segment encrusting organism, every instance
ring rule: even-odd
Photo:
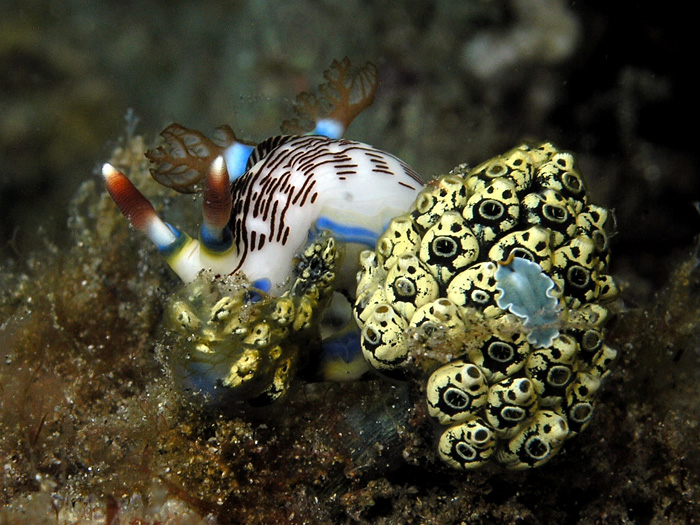
[[[439,440],[439,455],[451,466],[462,469],[476,468],[492,460],[514,469],[537,467],[552,458],[566,440],[585,428],[592,416],[596,392],[618,352],[604,344],[605,326],[611,316],[605,305],[617,296],[617,288],[607,271],[609,254],[608,242],[613,222],[611,212],[589,203],[582,180],[574,166],[572,156],[545,142],[537,146],[522,145],[471,170],[464,165],[428,184],[409,211],[393,220],[373,251],[362,252],[355,314],[362,331],[361,345],[367,361],[382,374],[424,381],[428,411],[444,429]]]

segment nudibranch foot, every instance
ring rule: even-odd
[[[523,145],[471,169],[461,166],[425,186],[410,210],[392,221],[373,252],[362,253],[354,313],[361,330],[361,347],[367,361],[383,375],[417,381],[439,433],[438,456],[456,469],[469,469],[495,462],[513,470],[540,466],[555,456],[566,440],[579,432],[590,422],[601,380],[618,354],[604,343],[605,325],[611,316],[606,306],[618,293],[608,269],[612,213],[589,202],[571,155],[546,143],[536,146]]]

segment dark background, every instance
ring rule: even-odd
[[[3,467],[1,522],[15,516],[52,516],[103,510],[106,516],[156,518],[140,508],[139,493],[157,510],[163,489],[201,516],[211,513],[223,522],[276,522],[295,513],[297,522],[424,523],[689,523],[698,516],[700,342],[700,275],[695,244],[700,225],[696,116],[696,20],[680,2],[567,2],[555,0],[468,1],[157,1],[0,1],[0,250],[2,259],[0,316],[0,456]],[[621,355],[599,398],[593,423],[546,467],[522,472],[448,472],[425,459],[432,436],[398,435],[397,464],[360,474],[337,466],[347,452],[348,420],[364,432],[374,424],[365,407],[390,399],[391,386],[385,381],[304,387],[261,425],[241,419],[203,421],[200,413],[163,412],[163,390],[169,391],[155,353],[163,302],[175,280],[147,242],[133,232],[107,199],[99,199],[99,167],[131,134],[142,133],[149,145],[171,121],[206,132],[228,122],[242,139],[259,141],[278,133],[297,92],[315,89],[332,60],[347,56],[358,66],[368,60],[378,64],[381,82],[374,105],[357,119],[346,135],[398,155],[428,179],[464,162],[474,165],[525,140],[547,140],[576,153],[592,201],[616,211],[619,232],[613,239],[611,272],[623,291],[607,342]],[[83,181],[98,183],[84,186],[68,221],[71,200]],[[414,438],[418,450],[403,456],[407,438]],[[375,452],[393,441],[386,439],[366,446]],[[335,493],[334,479],[349,485]]]

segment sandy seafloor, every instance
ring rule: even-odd
[[[700,521],[700,275],[697,239],[700,228],[696,117],[697,97],[692,81],[695,28],[685,5],[630,2],[494,1],[358,1],[102,2],[2,0],[0,23],[0,250],[2,254],[0,321],[0,523],[692,523]],[[315,88],[332,59],[346,56],[358,65],[371,60],[381,71],[378,97],[345,134],[400,156],[428,180],[464,162],[474,165],[525,140],[547,140],[576,153],[592,201],[615,210],[619,232],[612,240],[612,273],[622,289],[616,324],[607,341],[622,354],[600,397],[593,423],[552,461],[538,470],[516,472],[494,469],[464,473],[450,471],[435,461],[423,434],[412,435],[405,421],[375,425],[385,405],[410,406],[401,387],[377,380],[348,385],[298,385],[283,407],[254,418],[207,417],[179,406],[154,355],[163,300],[178,282],[147,242],[132,232],[104,194],[97,168],[117,152],[141,187],[170,213],[196,206],[189,197],[164,192],[147,179],[141,153],[171,121],[207,131],[228,122],[241,138],[257,142],[277,133],[298,92]],[[378,433],[372,444],[350,442],[346,435],[364,430]]]

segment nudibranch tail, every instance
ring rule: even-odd
[[[352,309],[346,298],[341,294],[336,292],[321,319],[321,350],[317,358],[318,365],[313,369],[314,375],[311,379],[325,381],[344,382],[357,380],[369,372],[370,368],[361,351],[360,342],[360,329],[352,319]]]

